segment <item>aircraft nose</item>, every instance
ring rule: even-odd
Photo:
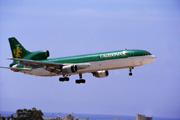
[[[156,60],[156,56],[154,55],[149,56],[151,57],[152,62]]]
[[[144,63],[145,64],[150,63],[156,60],[156,56],[154,55],[147,55],[149,56],[145,56],[143,64]]]

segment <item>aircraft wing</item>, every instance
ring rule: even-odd
[[[8,58],[8,59],[17,61],[21,62],[18,64],[20,64],[31,67],[32,68],[37,68],[41,66],[45,66],[45,69],[51,72],[53,72],[57,74],[62,71],[64,65],[65,66],[72,65],[76,65],[78,69],[84,69],[91,66],[90,65],[89,63],[84,63],[72,64],[56,63],[50,62],[46,62],[35,60],[20,59],[18,58]]]
[[[67,64],[55,63],[47,62],[32,60],[23,59],[15,58],[8,58],[9,60],[13,60],[21,62],[20,63],[20,64],[31,67],[37,68],[41,66],[47,66],[48,68],[48,66],[56,68],[63,68],[61,67]]]

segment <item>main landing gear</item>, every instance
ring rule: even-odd
[[[76,84],[85,83],[86,82],[85,79],[82,79],[82,73],[79,74],[79,80],[78,78],[75,82]]]
[[[65,76],[61,77],[59,79],[60,82],[69,81],[69,77]]]
[[[134,69],[134,67],[130,67],[132,68],[129,68],[129,76],[130,76],[134,75],[132,73],[132,69]]]
[[[74,82],[77,84],[85,83],[86,82],[85,79],[82,79],[82,74],[83,73],[79,74],[79,79],[78,79]],[[69,81],[69,77],[68,77],[64,75],[62,76],[64,77],[60,77],[59,80],[60,82]]]

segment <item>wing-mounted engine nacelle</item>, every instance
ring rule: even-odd
[[[39,60],[47,59],[49,56],[50,55],[48,50],[40,50],[42,51],[37,51],[31,52],[26,56],[25,57],[26,59]]]
[[[62,71],[64,73],[74,73],[78,71],[77,66],[78,65],[65,65],[67,66],[63,66]]]
[[[110,73],[106,70],[101,70],[103,71],[92,72],[93,76],[100,78],[107,77],[109,74]]]

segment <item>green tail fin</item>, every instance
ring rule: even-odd
[[[9,41],[12,53],[13,58],[22,58],[26,56],[26,55],[30,53],[30,51],[26,50],[19,42],[15,37],[11,37],[13,38],[9,38]]]

